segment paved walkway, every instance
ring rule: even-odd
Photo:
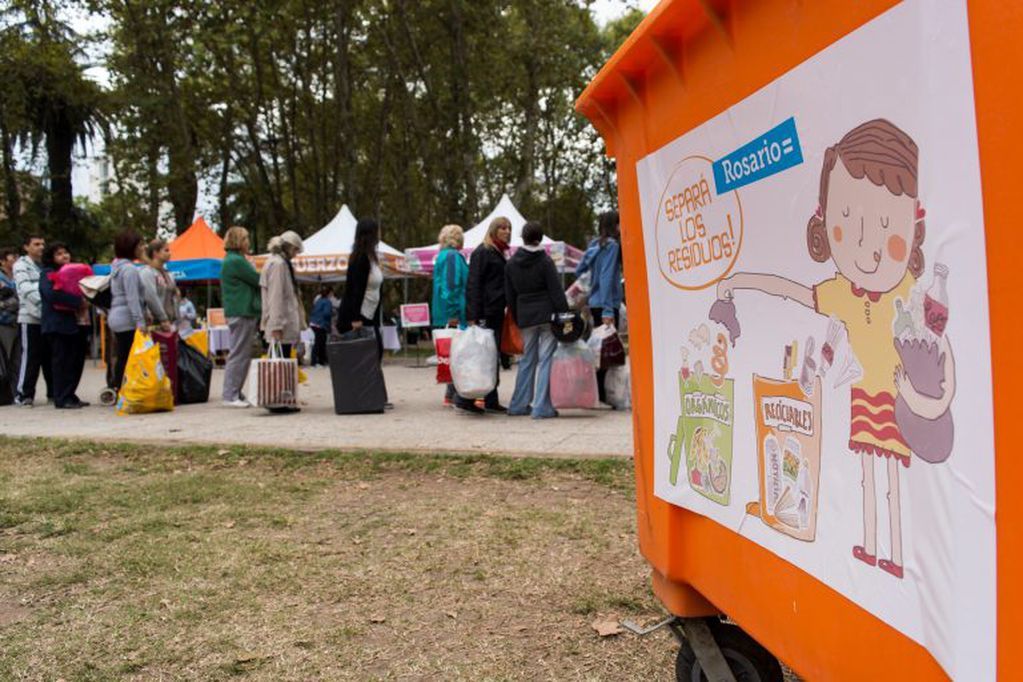
[[[210,403],[178,407],[174,412],[148,415],[116,416],[112,408],[99,407],[98,398],[105,376],[89,362],[78,395],[94,404],[80,411],[58,411],[50,406],[0,408],[0,433],[17,436],[50,436],[108,441],[221,444],[246,444],[304,449],[380,449],[400,451],[479,452],[547,456],[630,456],[632,452],[632,413],[607,410],[563,410],[561,418],[546,420],[489,415],[480,417],[462,414],[441,405],[443,389],[434,383],[434,368],[413,368],[396,359],[384,365],[389,394],[396,409],[380,415],[337,416],[333,411],[329,371],[323,368],[307,370],[310,382],[301,389],[302,412],[290,415],[272,415],[261,409],[226,408],[219,402],[223,370],[214,370]],[[511,397],[515,370],[503,372],[500,391],[503,403]]]

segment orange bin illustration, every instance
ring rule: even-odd
[[[617,168],[630,337],[639,549],[651,565],[653,591],[676,619],[669,623],[680,639],[677,679],[781,679],[780,660],[806,679],[1012,679],[1023,621],[1023,597],[1015,572],[1023,556],[1023,514],[1010,498],[1023,482],[1022,423],[1016,414],[1015,385],[1023,381],[1019,317],[1018,158],[1022,158],[1023,4],[986,0],[819,0],[663,0],[603,67],[575,104],[600,133]]]

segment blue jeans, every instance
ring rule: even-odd
[[[557,414],[550,400],[550,376],[553,357],[558,344],[547,323],[521,329],[524,351],[519,363],[514,392],[509,407],[509,415],[524,415],[531,412],[533,418],[555,417]]]

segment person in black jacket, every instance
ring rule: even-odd
[[[57,409],[79,409],[89,404],[77,398],[76,393],[84,367],[86,348],[86,338],[79,329],[78,320],[79,313],[83,308],[83,296],[55,290],[49,275],[56,272],[71,260],[71,254],[64,244],[57,242],[48,245],[43,255],[43,269],[39,281],[39,290],[41,301],[41,332],[50,349],[51,374],[54,384],[54,404]]]
[[[468,281],[466,289],[467,317],[469,325],[480,325],[493,330],[498,351],[498,361],[497,368],[498,380],[493,391],[484,398],[484,405],[485,411],[499,413],[507,412],[506,408],[500,404],[497,387],[500,376],[500,355],[499,350],[506,306],[505,289],[505,269],[511,234],[511,223],[507,217],[496,217],[490,224],[484,242],[473,251],[470,259]],[[459,397],[454,406],[464,411],[476,414],[483,414],[484,410],[477,407],[472,400]]]
[[[514,392],[508,411],[509,416],[522,416],[531,413],[534,420],[559,416],[551,403],[549,385],[552,361],[557,342],[549,326],[554,312],[568,312],[568,304],[554,263],[541,245],[544,234],[541,225],[529,221],[523,228],[522,235],[524,246],[518,250],[507,264],[505,276],[506,299],[516,324],[520,327],[523,341],[523,354],[519,363]]]
[[[357,222],[353,246],[350,254],[345,287],[339,310],[337,322],[337,331],[341,334],[367,326],[372,328],[377,342],[378,356],[382,361],[383,351],[382,338],[380,330],[380,307],[383,273],[379,263],[377,248],[380,238],[379,224],[374,219],[362,219]],[[388,402],[385,407],[389,409],[392,405]]]

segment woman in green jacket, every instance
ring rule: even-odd
[[[225,368],[223,399],[225,405],[242,408],[249,406],[241,392],[249,370],[253,345],[261,312],[261,295],[259,275],[246,257],[249,253],[250,245],[249,233],[245,228],[236,226],[227,230],[224,243],[226,254],[222,263],[221,282],[225,314],[229,328],[229,353]]]
[[[466,286],[468,279],[468,266],[461,252],[464,242],[464,231],[459,225],[447,225],[440,231],[438,239],[440,250],[434,261],[432,308],[432,327],[437,328],[453,327],[462,328],[466,327]],[[444,406],[452,406],[457,398],[453,383],[446,386]]]

